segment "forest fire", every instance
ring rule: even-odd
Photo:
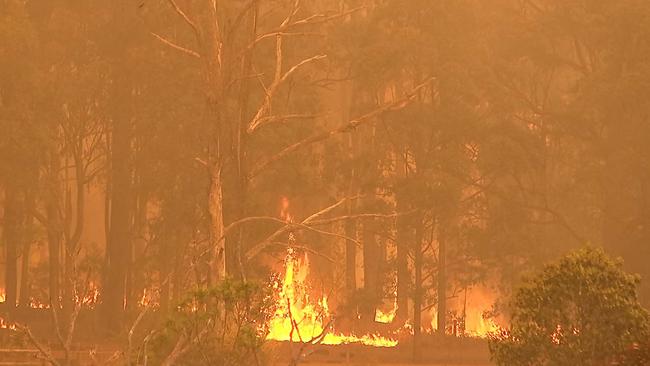
[[[333,324],[334,318],[330,312],[326,295],[315,301],[310,298],[308,291],[308,285],[306,281],[309,269],[309,262],[306,253],[303,258],[299,258],[296,252],[290,248],[285,259],[285,274],[281,283],[275,286],[277,291],[277,309],[269,325],[269,333],[266,339],[281,341],[309,342],[316,341],[323,344],[330,345],[353,343],[359,343],[370,346],[379,347],[392,347],[397,345],[398,341],[375,334],[367,334],[359,336],[352,334],[344,334],[335,332]]]
[[[380,309],[376,309],[375,318],[375,322],[387,324],[392,323],[392,322],[395,318],[398,309],[397,302],[397,297],[395,293],[395,299],[393,305],[393,306],[390,310],[385,312]]]
[[[494,317],[490,312],[494,302],[494,294],[480,286],[467,290],[465,296],[456,298],[455,301],[451,300],[447,303],[453,310],[447,314],[447,321],[446,334],[458,336],[481,338],[488,338],[490,335],[501,331],[502,327],[497,323]],[[437,310],[435,307],[430,310],[431,322],[431,332],[437,330]]]

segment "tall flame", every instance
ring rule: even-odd
[[[500,332],[502,329],[491,312],[495,299],[495,294],[488,289],[481,286],[477,286],[469,289],[464,297],[458,297],[456,301],[448,300],[447,305],[450,310],[446,315],[447,321],[447,326],[446,333],[462,336],[485,338],[494,333]],[[432,307],[429,314],[431,321],[431,331],[437,331],[437,320],[438,316],[437,307]]]
[[[276,285],[276,311],[269,325],[269,332],[267,336],[269,340],[304,342],[309,342],[315,339],[320,339],[320,343],[330,345],[353,343],[360,343],[366,345],[380,347],[391,347],[397,345],[397,340],[386,338],[373,333],[360,336],[352,334],[342,334],[335,331],[333,325],[333,318],[330,312],[327,297],[323,296],[315,302],[310,299],[306,279],[308,274],[309,262],[307,254],[298,259],[294,250],[290,248],[285,260],[285,273],[281,285]]]

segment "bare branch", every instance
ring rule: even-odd
[[[419,210],[416,209],[400,213],[384,214],[367,213],[361,214],[346,215],[329,218],[318,220],[311,223],[313,225],[322,225],[329,224],[335,222],[353,219],[362,218],[392,218],[409,215],[418,212]]]
[[[247,130],[248,133],[252,133],[262,124],[261,120],[265,114],[269,112],[271,108],[272,99],[283,83],[294,73],[300,68],[307,64],[328,57],[325,55],[317,55],[304,59],[289,69],[286,73],[281,74],[282,61],[281,36],[278,36],[278,39],[276,49],[276,71],[274,79],[265,96],[264,100],[258,109],[257,112],[249,124]]]
[[[251,170],[248,176],[250,181],[255,177],[269,165],[283,158],[293,152],[308,145],[325,140],[333,136],[338,134],[350,132],[354,130],[360,125],[375,120],[373,119],[387,112],[402,109],[413,102],[419,91],[427,86],[434,79],[429,77],[426,81],[420,84],[413,89],[402,98],[382,106],[355,119],[351,120],[336,128],[331,130],[316,134],[286,147],[278,153],[257,163]]]
[[[285,121],[299,119],[312,119],[320,117],[322,115],[312,114],[289,114],[285,115],[274,115],[263,117],[258,120],[258,126],[261,126],[267,124],[284,122]]]
[[[183,20],[191,27],[195,34],[198,41],[200,38],[200,32],[197,26],[196,25],[180,7],[176,4],[175,0],[168,0],[168,2],[173,8],[176,13],[180,15]]]
[[[16,328],[25,335],[27,336],[30,341],[39,351],[43,358],[51,364],[56,366],[60,366],[60,364],[54,357],[51,352],[42,345],[35,337],[28,326],[20,324],[16,324]]]
[[[269,245],[275,245],[284,247],[288,248],[290,247],[295,249],[299,249],[310,253],[321,257],[327,260],[332,263],[336,263],[337,261],[333,258],[321,252],[311,248],[303,244],[291,244],[291,245],[285,242],[270,242]]]
[[[135,330],[143,318],[146,313],[148,309],[148,306],[145,306],[143,310],[140,313],[132,325],[128,333],[127,342],[126,360],[130,360],[131,358],[132,344],[132,338],[135,331]]]
[[[149,33],[163,43],[167,45],[172,48],[187,54],[194,57],[199,58],[202,56],[197,52],[188,48],[179,45],[171,41],[170,41],[154,32],[149,31],[151,32]]]

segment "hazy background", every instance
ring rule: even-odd
[[[210,1],[161,1],[0,0],[0,156],[1,228],[0,284],[8,304],[59,303],[70,308],[78,284],[97,290],[108,327],[119,327],[127,311],[136,307],[146,290],[164,312],[192,286],[212,283],[223,276],[261,280],[281,271],[287,245],[310,254],[310,277],[318,291],[329,292],[340,312],[358,312],[369,322],[377,309],[397,301],[399,319],[446,327],[445,298],[451,308],[464,290],[475,289],[485,311],[518,282],[523,273],[574,248],[592,244],[624,259],[627,270],[642,274],[641,297],[650,306],[650,103],[650,2],[643,0],[596,1],[562,0],[433,1],[429,0],[302,0],[223,1],[215,9]]]

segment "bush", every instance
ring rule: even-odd
[[[546,265],[538,275],[525,281],[523,286],[516,291],[512,301],[511,328],[491,337],[489,344],[492,359],[499,365],[515,366],[520,365],[645,365],[648,361],[649,318],[647,311],[638,303],[636,291],[640,278],[623,272],[621,261],[615,261],[606,256],[602,250],[584,249],[569,254],[556,263]]]
[[[152,340],[151,364],[163,364],[167,364],[228,366],[233,365],[259,365],[263,363],[260,350],[266,335],[268,322],[273,313],[273,302],[269,286],[255,283],[247,283],[225,280],[215,287],[207,289],[198,289],[191,292],[173,311],[163,330]]]

